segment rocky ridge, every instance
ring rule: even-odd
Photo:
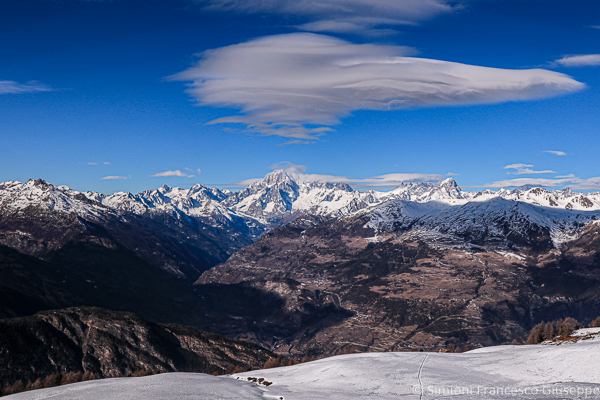
[[[250,368],[261,368],[273,353],[253,344],[231,340],[221,336],[174,324],[155,324],[142,319],[133,313],[117,312],[91,307],[77,307],[43,312],[27,317],[0,320],[0,385],[4,386],[20,380],[27,383],[53,375],[72,373],[88,373],[100,377],[126,376],[141,371],[150,373],[167,372],[180,372],[225,373],[229,367]]]

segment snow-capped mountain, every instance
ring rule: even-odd
[[[576,239],[590,223],[600,220],[600,210],[581,211],[556,207],[544,207],[530,203],[508,199],[496,196],[483,201],[481,197],[476,200],[454,205],[448,201],[442,202],[433,201],[422,203],[399,200],[390,200],[363,210],[357,214],[348,215],[347,219],[362,218],[366,219],[365,227],[374,229],[376,233],[410,233],[412,239],[418,237],[425,240],[452,246],[466,244],[480,246],[505,247],[513,244],[528,247],[534,247],[549,238],[554,247],[558,247],[564,242]]]
[[[165,185],[153,190],[149,190],[136,194],[118,192],[108,196],[93,192],[85,192],[86,197],[97,201],[106,206],[116,210],[129,212],[139,215],[153,215],[168,214],[179,218],[185,215],[199,220],[213,227],[221,227],[225,226],[236,230],[249,237],[256,236],[260,231],[256,231],[257,225],[253,219],[238,215],[222,202],[233,194],[228,190],[222,191],[217,188],[209,188],[203,185],[197,184],[188,189],[175,188]]]
[[[502,232],[529,230],[529,225],[518,222],[526,220],[548,230],[556,244],[576,237],[581,228],[598,216],[600,209],[600,193],[577,193],[569,189],[553,190],[526,187],[509,190],[470,192],[462,190],[452,177],[437,183],[405,183],[390,192],[367,191],[360,192],[343,183],[303,182],[295,180],[282,169],[267,174],[264,178],[235,193],[198,184],[186,189],[165,186],[136,194],[119,192],[109,195],[93,192],[79,192],[64,186],[55,186],[41,180],[22,183],[11,181],[0,183],[0,205],[4,213],[34,206],[43,208],[45,212],[60,211],[96,221],[111,215],[115,216],[129,213],[154,218],[164,215],[180,220],[191,219],[216,229],[226,228],[234,231],[250,240],[255,240],[265,232],[290,222],[302,215],[309,214],[327,219],[369,213],[369,226],[382,231],[393,231],[419,225],[424,229],[446,235],[464,237],[467,231],[470,238]]]
[[[41,179],[36,180],[30,180],[25,183],[11,181],[0,183],[0,210],[4,213],[9,212],[17,212],[32,207],[39,207],[45,210],[72,213],[93,218],[101,218],[101,216],[110,211],[110,208],[104,206],[99,203],[90,202],[86,196],[80,192],[71,189],[66,186],[54,186]]]
[[[25,254],[37,257],[48,257],[66,246],[76,243],[96,243],[107,249],[125,248],[155,266],[181,277],[194,278],[204,270],[224,260],[233,252],[251,242],[244,229],[248,229],[245,221],[235,215],[231,215],[221,203],[210,198],[224,197],[221,192],[196,188],[188,190],[173,190],[164,187],[137,195],[118,193],[108,196],[99,193],[75,191],[65,186],[56,186],[39,179],[22,183],[11,181],[0,184],[0,243]],[[215,207],[208,213],[209,218],[197,217],[204,210],[210,209],[213,202]],[[170,192],[176,192],[173,196],[177,201],[171,202]]]
[[[584,211],[595,210],[600,210],[600,192],[584,193],[573,192],[569,187],[561,190],[548,190],[538,187],[525,187],[511,190],[501,189],[496,192],[488,190],[470,194],[469,200],[480,201],[495,197],[500,197],[505,199],[517,201],[545,207]]]
[[[267,226],[276,226],[296,215],[308,214],[323,216],[336,216],[359,210],[373,204],[379,203],[387,194],[373,191],[363,193],[352,189],[349,185],[342,183],[296,182],[286,173],[282,169],[268,174],[263,180],[252,184],[227,198],[224,203],[241,215],[251,216]]]
[[[408,201],[412,201],[422,203],[432,201],[440,201],[455,204],[461,200],[466,200],[471,196],[470,192],[463,192],[453,178],[448,178],[435,184],[427,183],[404,183],[397,188],[390,192],[387,198],[395,198]]]
[[[493,198],[484,202],[471,202],[459,207],[452,207],[443,213],[429,216],[421,221],[418,225],[421,229],[464,240],[474,244],[488,244],[495,242],[501,247],[506,246],[509,242],[521,247],[537,247],[549,237],[554,247],[559,247],[561,243],[577,238],[585,226],[600,218],[600,211],[577,211],[555,207],[541,207],[532,203],[509,200],[505,198]]]

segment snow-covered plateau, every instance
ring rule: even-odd
[[[580,337],[555,346],[544,345],[500,346],[482,348],[459,354],[416,352],[390,353],[368,353],[337,356],[298,365],[217,377],[202,374],[172,373],[139,378],[118,378],[84,382],[12,395],[7,399],[99,400],[236,399],[320,400],[325,399],[347,400],[362,399],[503,399],[507,398],[526,399],[589,399],[600,398],[600,328],[587,328],[577,332],[571,337]]]

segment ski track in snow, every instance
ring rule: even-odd
[[[421,400],[423,397],[424,393],[424,389],[421,377],[422,370],[425,363],[428,357],[428,354],[426,354],[419,368],[418,374],[418,378],[420,390],[420,395],[419,399]]]

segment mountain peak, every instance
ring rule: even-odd
[[[451,177],[450,177],[436,183],[435,186],[443,187],[447,187],[458,188],[458,185],[455,180]]]
[[[37,180],[30,179],[25,183],[28,184],[31,186],[39,186],[48,185],[48,182],[40,178],[36,179]]]
[[[463,198],[461,189],[457,184],[454,179],[450,177],[444,180],[440,181],[436,183],[428,194],[423,198],[427,201],[434,200],[461,199]]]
[[[266,175],[262,182],[266,183],[268,185],[273,185],[281,183],[292,183],[295,181],[283,170],[274,170]]]

